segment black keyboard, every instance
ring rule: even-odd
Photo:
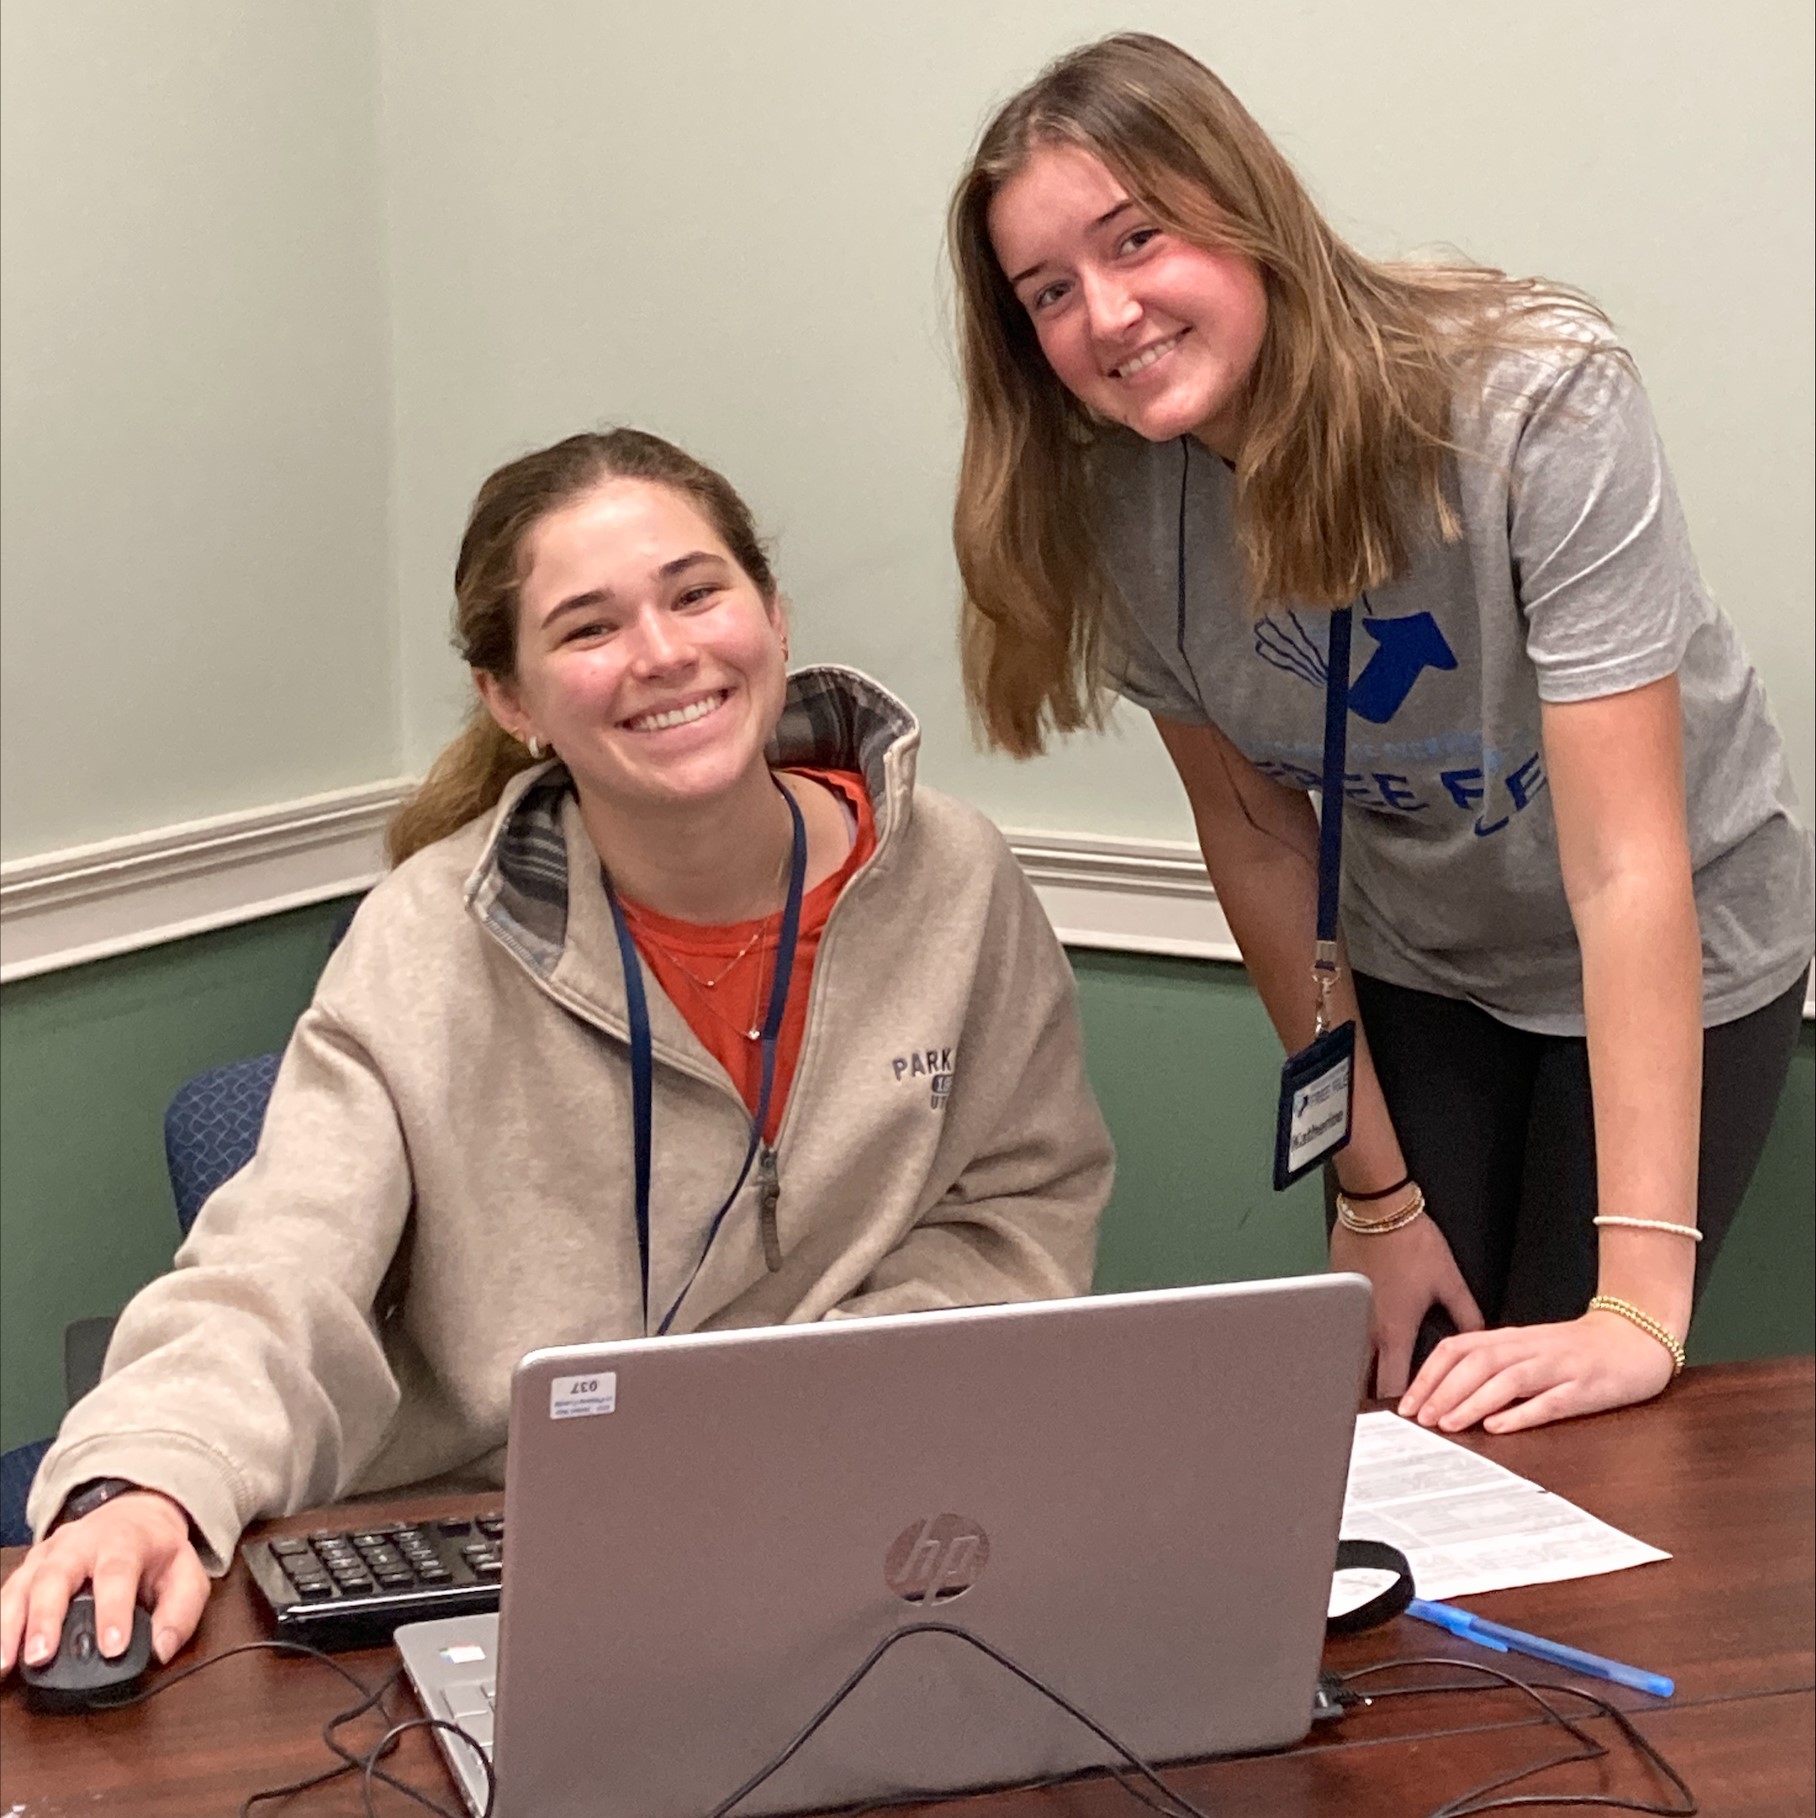
[[[504,1519],[498,1511],[471,1516],[315,1531],[305,1536],[280,1536],[252,1541],[240,1548],[253,1578],[273,1612],[277,1635],[328,1651],[387,1645],[398,1625],[417,1621],[497,1610],[504,1558]]]

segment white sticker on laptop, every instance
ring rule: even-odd
[[[614,1413],[616,1397],[616,1372],[603,1372],[586,1375],[556,1378],[551,1381],[550,1418],[557,1420]]]

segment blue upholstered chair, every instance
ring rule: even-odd
[[[164,1122],[164,1146],[179,1228],[186,1236],[207,1197],[249,1161],[255,1151],[281,1056],[270,1053],[201,1073],[178,1090],[168,1107]]]
[[[24,1443],[0,1453],[0,1546],[29,1545],[32,1536],[26,1517],[26,1504],[37,1469],[51,1443],[49,1438]]]

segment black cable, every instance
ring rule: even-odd
[[[379,1686],[366,1693],[359,1704],[328,1720],[324,1725],[321,1734],[324,1745],[341,1760],[341,1765],[294,1782],[253,1793],[239,1807],[238,1818],[249,1818],[253,1807],[262,1803],[288,1798],[329,1783],[361,1767],[363,1758],[354,1756],[340,1745],[333,1732],[343,1724],[352,1721],[376,1705],[388,1723],[389,1715],[382,1701],[399,1676],[399,1669],[393,1671]]]
[[[1337,1676],[1345,1704],[1368,1704],[1378,1699],[1484,1691],[1483,1678],[1522,1694],[1578,1742],[1579,1749],[1496,1777],[1444,1802],[1426,1818],[1476,1818],[1476,1814],[1525,1808],[1592,1807],[1643,1814],[1647,1818],[1693,1818],[1700,1808],[1686,1781],[1618,1706],[1575,1685],[1518,1679],[1494,1667],[1447,1657],[1407,1657],[1382,1661]],[[461,1737],[479,1758],[488,1789],[480,1818],[493,1818],[498,1784],[489,1754],[458,1722],[422,1716],[392,1723],[371,1749],[357,1756],[339,1742],[336,1731],[375,1708],[388,1720],[384,1699],[403,1673],[400,1665],[375,1687],[368,1686],[330,1654],[300,1642],[270,1638],[241,1643],[170,1674],[109,1708],[139,1705],[227,1659],[256,1650],[298,1655],[323,1662],[361,1694],[361,1702],[325,1722],[321,1740],[341,1765],[303,1779],[253,1793],[239,1807],[239,1818],[248,1818],[254,1806],[314,1789],[358,1769],[366,1818],[379,1818],[373,1802],[373,1785],[379,1781],[442,1818],[464,1818],[379,1766],[411,1729],[445,1730]],[[707,1816],[726,1818],[728,1813],[789,1762],[894,1646],[911,1635],[946,1635],[967,1643],[1056,1705],[1121,1757],[1105,1769],[1132,1798],[1166,1818],[1209,1818],[1203,1810],[1164,1782],[1150,1764],[1069,1699],[981,1637],[949,1623],[921,1622],[903,1626],[883,1638],[785,1746]],[[1641,1757],[1673,1788],[1681,1803],[1661,1804],[1603,1794],[1522,1794],[1488,1797],[1552,1768],[1609,1758],[1609,1747],[1544,1696],[1546,1691],[1578,1698],[1613,1723]],[[1350,1691],[1354,1683],[1388,1671],[1425,1668],[1479,1675],[1477,1679],[1382,1687],[1370,1692]],[[871,1801],[850,1810],[873,1811],[927,1800],[920,1793]],[[1024,1783],[1023,1791],[1056,1784],[1076,1777],[1070,1773]]]
[[[394,1725],[382,1702],[383,1696],[402,1676],[404,1670],[400,1662],[366,1703],[329,1720],[322,1732],[324,1745],[341,1757],[344,1765],[332,1774],[362,1771],[363,1800],[371,1811],[370,1783],[376,1779],[443,1818],[462,1818],[416,1788],[381,1769],[375,1764],[396,1750],[403,1730],[413,1727],[413,1721]],[[343,1748],[334,1735],[336,1729],[360,1715],[375,1702],[390,1728],[375,1746],[362,1755],[355,1755]],[[471,1736],[454,1723],[454,1727],[491,1771],[485,1753]],[[492,1807],[488,1800],[487,1818]]]
[[[360,1692],[363,1702],[350,1714],[360,1714],[381,1699],[396,1674],[375,1692],[332,1656],[306,1644],[277,1638],[266,1638],[238,1644],[178,1670],[161,1675],[154,1683],[107,1707],[114,1710],[142,1704],[226,1660],[242,1654],[261,1651],[300,1655],[322,1661]],[[330,1750],[343,1757],[341,1765],[284,1785],[254,1792],[239,1805],[237,1818],[248,1818],[256,1804],[293,1795],[329,1783],[361,1764],[329,1740]]]
[[[790,1761],[885,1655],[903,1639],[922,1634],[946,1635],[964,1641],[1050,1700],[1107,1745],[1171,1804],[1162,1806],[1142,1796],[1153,1809],[1169,1813],[1169,1818],[1210,1818],[1203,1810],[1174,1792],[1142,1758],[1064,1696],[983,1639],[953,1624],[921,1622],[903,1626],[881,1639],[861,1663],[813,1715],[795,1737],[734,1792],[713,1808],[707,1818],[722,1818]]]
[[[1343,1687],[1388,1670],[1429,1667],[1478,1675],[1479,1679],[1388,1687],[1370,1693],[1350,1692],[1345,1702],[1365,1704],[1379,1698],[1482,1691],[1502,1687],[1520,1692],[1580,1744],[1577,1750],[1514,1770],[1457,1795],[1429,1814],[1427,1818],[1475,1818],[1476,1814],[1520,1808],[1591,1807],[1640,1813],[1650,1818],[1693,1818],[1700,1808],[1686,1781],[1619,1708],[1593,1693],[1560,1683],[1523,1681],[1490,1666],[1441,1657],[1409,1657],[1382,1662],[1337,1676]],[[722,1818],[782,1768],[806,1743],[894,1645],[911,1634],[946,1634],[964,1640],[1052,1701],[1109,1746],[1140,1778],[1132,1777],[1123,1766],[1107,1763],[1107,1771],[1134,1800],[1167,1818],[1207,1818],[1200,1808],[1162,1781],[1152,1767],[1097,1722],[1033,1674],[976,1635],[944,1622],[909,1624],[882,1639],[782,1750],[707,1816]],[[1548,1691],[1578,1698],[1615,1724],[1635,1750],[1679,1795],[1682,1803],[1660,1804],[1599,1794],[1526,1794],[1488,1798],[1533,1776],[1565,1765],[1609,1758],[1611,1749],[1543,1695]],[[926,1793],[870,1801],[854,1810],[879,1811],[903,1804],[925,1802]],[[1026,1784],[1029,1789],[1076,1777],[1068,1774]]]
[[[1379,1662],[1338,1676],[1343,1686],[1388,1670],[1426,1667],[1477,1674],[1524,1694],[1580,1743],[1580,1750],[1496,1777],[1455,1797],[1428,1814],[1426,1818],[1471,1818],[1483,1812],[1539,1807],[1595,1807],[1645,1814],[1652,1818],[1692,1818],[1701,1808],[1683,1777],[1617,1706],[1593,1693],[1561,1683],[1521,1680],[1488,1665],[1444,1657],[1409,1657]],[[1681,1797],[1682,1803],[1666,1805],[1602,1794],[1525,1794],[1493,1799],[1486,1797],[1554,1767],[1607,1758],[1612,1753],[1606,1745],[1541,1695],[1548,1691],[1577,1697],[1613,1721],[1637,1752]],[[1485,1690],[1478,1681],[1388,1687],[1355,1696],[1360,1703],[1382,1698]]]
[[[364,1697],[370,1697],[370,1688],[333,1656],[306,1644],[278,1638],[263,1638],[235,1645],[176,1671],[163,1673],[151,1684],[130,1695],[111,1702],[105,1707],[110,1710],[128,1708],[148,1701],[206,1670],[234,1656],[255,1651],[266,1651],[295,1654],[317,1659],[328,1665]]]
[[[495,1799],[495,1779],[487,1752],[459,1725],[446,1720],[421,1718],[390,1726],[377,1744],[363,1755],[354,1754],[341,1745],[333,1732],[375,1707],[389,1723],[390,1714],[382,1701],[403,1674],[401,1664],[373,1689],[330,1654],[307,1644],[280,1638],[262,1638],[232,1646],[174,1672],[164,1673],[152,1684],[107,1706],[119,1710],[146,1702],[225,1660],[255,1651],[299,1655],[325,1664],[361,1694],[361,1703],[329,1719],[321,1731],[324,1745],[341,1760],[338,1766],[294,1782],[252,1793],[238,1807],[238,1818],[247,1818],[258,1804],[312,1790],[351,1772],[360,1771],[366,1812],[376,1818],[370,1789],[376,1779],[443,1818],[464,1818],[377,1765],[394,1750],[402,1733],[415,1727],[446,1728],[461,1736],[481,1759],[487,1777],[488,1799],[481,1818],[491,1818]]]
[[[445,1818],[461,1818],[417,1790],[377,1770],[375,1764],[379,1755],[409,1731],[419,1729],[445,1730],[460,1737],[473,1752],[484,1770],[487,1792],[479,1818],[493,1818],[497,1791],[496,1775],[488,1752],[456,1721],[432,1717],[416,1717],[392,1725],[370,1756],[365,1760],[362,1781],[362,1802],[367,1818],[379,1818],[372,1800],[373,1779],[381,1779]]]

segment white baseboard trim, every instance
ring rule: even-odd
[[[383,824],[412,785],[408,779],[394,779],[0,864],[0,984],[151,946],[362,890],[383,874]]]
[[[383,825],[413,784],[400,778],[0,864],[0,983],[7,983],[361,891],[383,874]],[[1007,837],[1063,944],[1075,947],[1240,963],[1240,954],[1194,844],[1009,830]],[[1815,984],[1803,1013],[1816,1020]]]
[[[1099,837],[1009,831],[1006,837],[1063,943],[1069,946],[1238,962],[1242,960],[1196,846],[1188,842],[1117,840]]]
[[[218,816],[0,865],[0,984],[159,944],[363,890],[383,874],[382,829],[411,786],[410,779],[396,779],[255,810]],[[1190,843],[1106,840],[1088,836],[1012,833],[1008,837],[1064,943],[1081,947],[1241,961],[1196,850]]]

